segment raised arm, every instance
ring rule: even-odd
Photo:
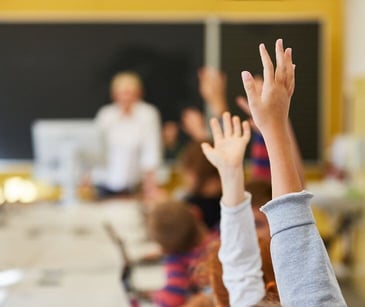
[[[226,75],[222,72],[212,67],[203,67],[198,71],[199,87],[199,91],[205,102],[209,107],[212,114],[214,116],[220,117],[224,112],[228,110],[228,105],[226,95]]]
[[[253,167],[253,175],[255,179],[271,179],[269,158],[267,154],[266,147],[265,143],[259,130],[252,119],[252,115],[246,98],[242,96],[238,96],[236,99],[236,103],[241,109],[249,117],[249,121],[254,132],[251,149],[251,156]],[[289,131],[290,136],[291,140],[291,145],[299,177],[303,186],[305,186],[304,169],[303,163],[300,151],[298,144],[290,119],[288,119]],[[260,85],[258,91],[262,90],[262,83],[263,81],[261,77],[255,77],[255,81],[256,79]]]
[[[242,77],[253,119],[256,125],[263,135],[267,148],[270,160],[272,181],[273,200],[261,208],[268,218],[272,238],[271,245],[271,254],[278,288],[282,306],[346,306],[326,251],[315,224],[309,204],[312,194],[302,191],[303,187],[296,167],[295,154],[291,145],[291,138],[288,117],[290,102],[294,87],[294,66],[292,62],[292,52],[290,48],[284,50],[282,39],[276,43],[276,61],[277,65],[276,70],[264,45],[260,44],[260,53],[264,71],[264,80],[262,94],[258,93],[255,82],[251,74],[246,71],[242,72]]]
[[[273,198],[277,197],[281,195],[302,190],[302,185],[297,171],[294,157],[291,146],[291,138],[289,132],[288,116],[291,97],[293,93],[294,85],[294,67],[291,56],[292,50],[289,48],[284,51],[283,47],[282,40],[278,40],[276,47],[276,58],[277,66],[276,71],[264,45],[260,44],[260,53],[264,71],[264,81],[261,94],[257,89],[255,80],[249,72],[243,71],[242,76],[249,103],[249,107],[254,121],[256,125],[264,137],[269,156],[271,167]]]
[[[223,132],[217,119],[211,119],[211,126],[214,142],[214,147],[206,143],[201,144],[203,151],[209,161],[217,168],[221,178],[222,190],[223,194],[221,208],[221,246],[219,255],[223,268],[223,281],[229,293],[230,306],[236,307],[252,306],[258,303],[265,295],[264,284],[262,277],[260,253],[251,205],[251,194],[244,192],[244,178],[242,166],[243,157],[250,138],[250,127],[248,122],[241,123],[240,119],[236,116],[232,119],[229,113],[223,113]]]

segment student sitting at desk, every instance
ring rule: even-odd
[[[205,226],[196,219],[185,203],[173,202],[169,202],[156,205],[148,215],[148,230],[152,239],[160,245],[164,255],[164,267],[166,274],[166,284],[161,290],[156,292],[151,295],[154,301],[158,306],[167,307],[183,306],[191,295],[197,291],[198,285],[193,278],[193,268],[200,258],[206,253],[209,243],[217,238],[215,234],[209,234]]]
[[[100,197],[105,197],[129,193],[133,192],[137,185],[142,181],[145,194],[152,193],[155,186],[155,182],[154,173],[161,161],[161,139],[160,118],[158,110],[153,106],[147,103],[142,100],[142,82],[137,74],[130,72],[125,72],[116,74],[111,83],[111,95],[114,102],[101,108],[98,113],[95,120],[97,124],[105,134],[106,150],[106,164],[104,168],[95,171],[93,175],[94,183],[98,190]]]

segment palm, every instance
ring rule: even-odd
[[[248,98],[248,105],[255,123],[261,132],[264,130],[287,122],[291,98],[293,94],[295,85],[295,74],[294,76],[295,67],[292,61],[292,53],[291,48],[284,49],[282,39],[276,41],[276,60],[277,64],[275,69],[271,59],[264,45],[260,44],[260,53],[263,66],[264,81],[262,87],[262,93],[259,85],[248,71],[242,73],[243,82]]]
[[[250,138],[250,127],[247,121],[241,124],[239,117],[235,116],[233,120],[228,112],[223,115],[223,132],[217,119],[212,119],[210,124],[212,131],[214,142],[214,147],[213,147],[206,143],[202,144],[203,151],[207,158],[216,168],[229,167],[235,168],[240,166],[248,143]]]
[[[235,137],[229,137],[231,138],[226,138],[222,140],[217,141],[214,145],[213,154],[210,161],[216,168],[222,165],[231,166],[233,167],[238,166],[242,163],[242,159],[246,146],[242,137],[239,138]]]

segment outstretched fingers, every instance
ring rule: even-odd
[[[232,120],[233,122],[233,135],[236,137],[240,137],[242,136],[241,121],[239,117],[238,116],[234,116]]]
[[[289,87],[289,95],[291,98],[294,93],[295,85],[295,67],[297,66],[293,65],[293,78],[291,83]]]
[[[285,51],[285,59],[287,75],[286,78],[286,87],[288,90],[290,94],[290,96],[293,94],[295,81],[295,65],[293,64],[292,57],[292,50],[291,48],[287,48]]]
[[[223,115],[223,123],[224,137],[227,137],[225,138],[232,136],[233,130],[231,116],[229,112],[225,112]]]
[[[249,105],[258,101],[260,97],[255,84],[255,81],[252,75],[247,71],[243,71],[242,74],[242,79],[244,87],[245,90],[247,95],[248,101],[248,105]]]
[[[259,49],[260,54],[262,63],[263,65],[263,72],[264,80],[267,82],[273,82],[275,77],[274,71],[274,67],[270,57],[266,48],[264,44],[260,44]]]
[[[210,125],[212,132],[214,144],[218,144],[216,143],[223,139],[223,133],[219,122],[218,119],[214,118],[213,117],[210,121]]]
[[[286,59],[283,44],[283,40],[279,38],[276,42],[275,46],[276,62],[275,81],[279,83],[285,83],[286,81],[287,66],[286,65],[287,63]]]
[[[249,142],[251,137],[251,132],[250,123],[248,121],[244,121],[243,123],[242,121],[243,135],[242,137],[245,143],[246,146]]]

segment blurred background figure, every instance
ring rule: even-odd
[[[183,110],[181,117],[182,130],[194,141],[198,142],[209,139],[209,132],[207,128],[207,117],[213,116],[218,117],[228,110],[228,105],[226,95],[226,77],[224,73],[212,67],[202,67],[197,71],[199,92],[205,104],[205,114],[196,107],[190,107]]]
[[[139,184],[142,183],[143,191],[147,195],[153,192],[156,184],[155,179],[155,172],[161,162],[161,138],[160,117],[157,108],[143,101],[143,87],[142,82],[138,75],[132,72],[123,72],[115,75],[111,83],[110,91],[113,102],[101,108],[97,114],[95,121],[105,135],[106,162],[104,168],[95,170],[93,176],[94,183],[97,188],[99,197],[104,197],[127,194],[134,192]]]
[[[164,148],[164,160],[167,162],[175,160],[178,154],[182,148],[182,144],[179,140],[179,126],[176,122],[172,121],[168,121],[166,122],[165,122],[162,128],[162,137]]]

